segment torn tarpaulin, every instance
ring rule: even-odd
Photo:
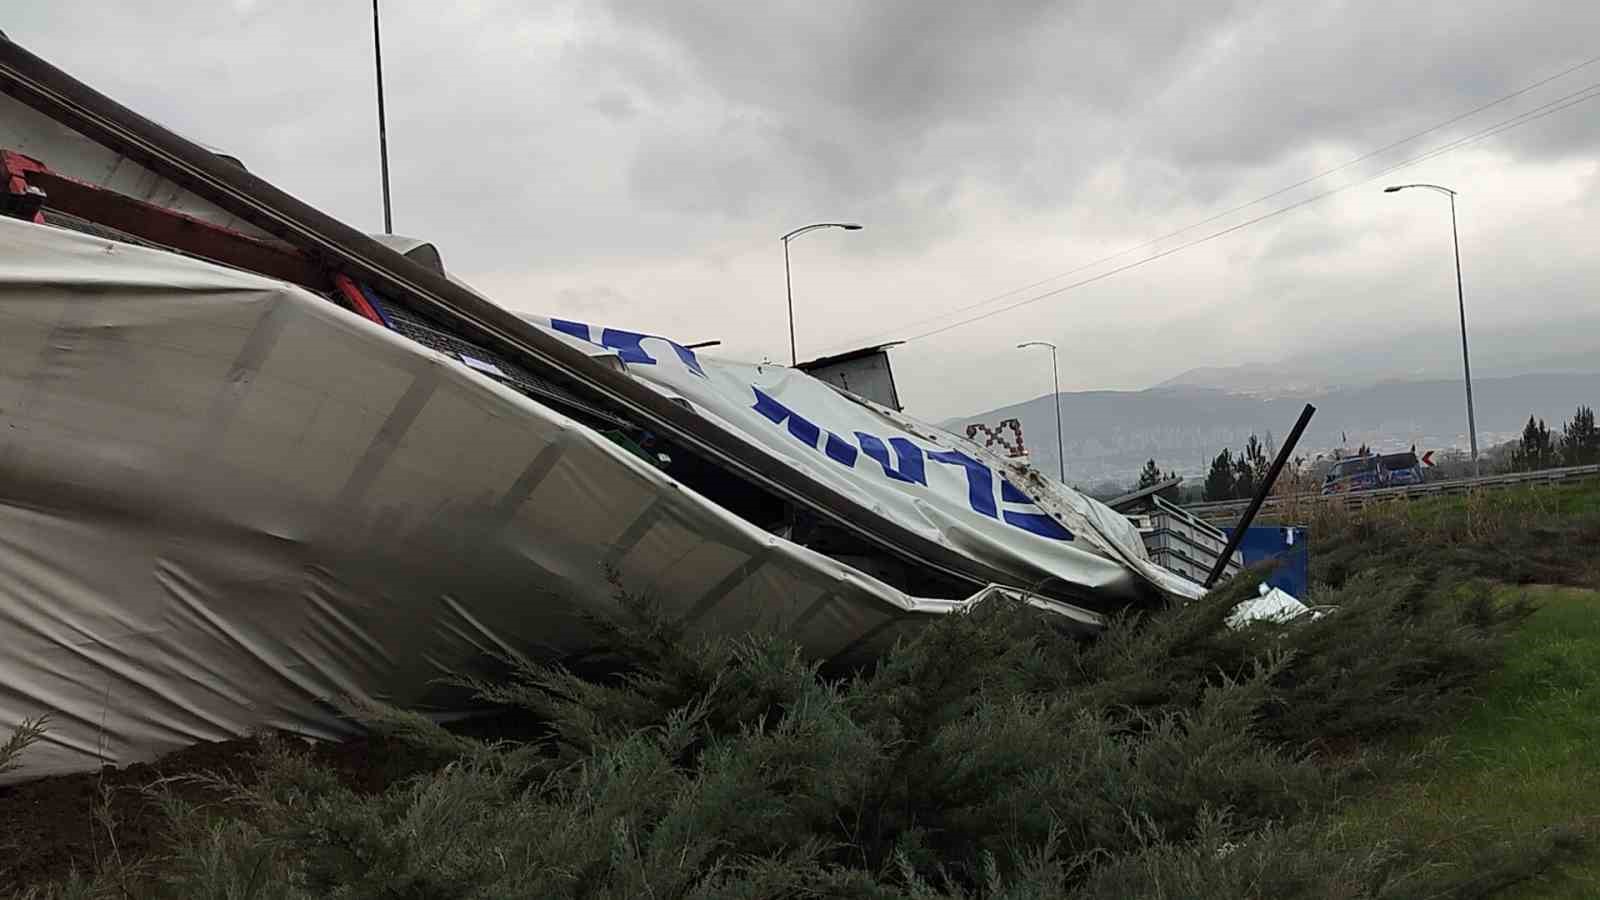
[[[353,732],[335,706],[341,696],[376,697],[424,711],[447,711],[456,700],[432,680],[487,653],[529,652],[557,658],[593,641],[582,615],[612,610],[609,567],[628,591],[650,594],[703,630],[777,629],[818,658],[869,659],[917,619],[966,608],[969,600],[915,597],[859,570],[758,528],[703,497],[598,433],[457,361],[285,283],[171,254],[29,223],[0,219],[0,322],[0,654],[0,727],[49,711],[53,728],[6,779],[125,763],[191,743],[276,727],[325,738]],[[1096,617],[1055,604],[1085,625]]]

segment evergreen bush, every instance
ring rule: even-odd
[[[1395,581],[1356,575],[1318,598],[1331,612],[1316,621],[1227,629],[1225,617],[1257,581],[1248,575],[1185,607],[1118,617],[1100,638],[1087,642],[1058,631],[1047,614],[1001,599],[929,623],[869,671],[830,679],[778,635],[698,638],[635,598],[620,596],[623,620],[605,625],[609,664],[575,670],[512,660],[507,678],[459,680],[484,701],[537,715],[547,732],[526,740],[481,740],[452,732],[420,716],[371,703],[351,704],[350,714],[380,732],[423,749],[431,764],[384,790],[359,792],[290,740],[263,739],[252,775],[202,776],[216,803],[198,804],[168,783],[154,789],[171,821],[170,852],[142,875],[146,895],[196,897],[990,897],[1385,896],[1418,851],[1399,846],[1334,846],[1311,825],[1377,764],[1361,740],[1420,725],[1450,708],[1496,659],[1503,634],[1524,610],[1497,607],[1475,583],[1421,574]],[[127,877],[106,872],[57,885],[37,896],[117,896]]]

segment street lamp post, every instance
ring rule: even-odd
[[[1458,231],[1456,223],[1455,191],[1439,185],[1422,183],[1389,186],[1383,190],[1388,194],[1411,188],[1425,188],[1447,195],[1450,201],[1452,233],[1457,281],[1464,377],[1469,429],[1469,438],[1475,478],[1479,476],[1479,460],[1470,372],[1470,363],[1465,318]]]
[[[1052,365],[1056,426],[1058,442],[1058,456],[1059,476],[1060,482],[1065,483],[1064,468],[1064,447],[1062,437],[1061,415],[1059,397],[1059,383],[1057,359],[1057,347],[1052,343],[1044,341],[1030,341],[1017,345],[1019,349],[1035,346],[1044,346],[1050,349],[1052,356]]]
[[[384,222],[384,230],[386,234],[393,234],[390,198],[390,187],[382,70],[381,63],[381,40],[379,26],[379,11],[378,0],[373,0],[374,55],[376,76],[377,96],[378,127],[380,143],[380,160]]]
[[[785,260],[786,289],[788,300],[789,332],[791,347],[791,366],[797,364],[792,287],[792,281],[790,273],[789,243],[792,239],[810,231],[826,228],[839,228],[850,231],[860,230],[862,225],[854,223],[818,223],[796,229],[782,236]]]

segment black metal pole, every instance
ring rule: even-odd
[[[373,20],[379,136],[380,140],[380,155],[385,233],[393,233],[392,223],[388,158],[387,153],[386,125],[381,56],[381,40],[379,28],[379,13],[378,0],[373,0]]]
[[[1056,426],[1058,441],[1059,480],[1065,485],[1064,468],[1064,446],[1062,438],[1062,429],[1059,390],[1059,382],[1056,347],[1051,344],[1053,380]]]
[[[1204,583],[1208,590],[1217,582],[1264,502],[1315,411],[1315,407],[1307,403],[1300,416],[1274,460],[1251,502],[1229,539],[1228,543]]]
[[[1458,290],[1458,306],[1460,321],[1463,352],[1463,364],[1469,426],[1469,439],[1473,463],[1474,477],[1480,476],[1478,446],[1477,441],[1468,349],[1467,332],[1465,320],[1459,241],[1456,220],[1455,192],[1449,194],[1451,209],[1452,233],[1454,249]]]
[[[785,261],[786,289],[788,308],[789,332],[791,347],[791,366],[797,365],[797,359],[792,292],[792,279],[790,270],[789,247],[789,238],[785,237],[783,241]]]

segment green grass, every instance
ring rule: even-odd
[[[1355,511],[1321,503],[1298,511],[1311,529],[1313,581],[1338,586],[1365,570],[1378,569],[1394,572],[1427,572],[1438,579],[1477,578],[1517,585],[1555,584],[1600,589],[1600,562],[1593,549],[1600,545],[1600,478],[1560,485],[1489,490],[1470,495],[1386,502]]]
[[[1413,740],[1412,748],[1431,757],[1431,763],[1419,766],[1419,775],[1391,785],[1348,810],[1338,824],[1356,837],[1380,835],[1406,843],[1440,849],[1435,864],[1470,871],[1512,835],[1546,834],[1556,842],[1587,834],[1591,841],[1576,861],[1487,895],[1519,900],[1600,897],[1600,855],[1591,840],[1600,831],[1600,610],[1600,592],[1567,588],[1509,588],[1501,590],[1502,599],[1528,595],[1541,608],[1513,635],[1504,666],[1485,681],[1479,699],[1464,718]]]
[[[1583,480],[1537,487],[1484,490],[1482,494],[1503,508],[1564,517],[1600,511],[1600,477]],[[1442,516],[1459,515],[1466,507],[1466,496],[1459,495],[1418,500],[1410,504],[1412,518],[1421,523],[1435,522]]]

